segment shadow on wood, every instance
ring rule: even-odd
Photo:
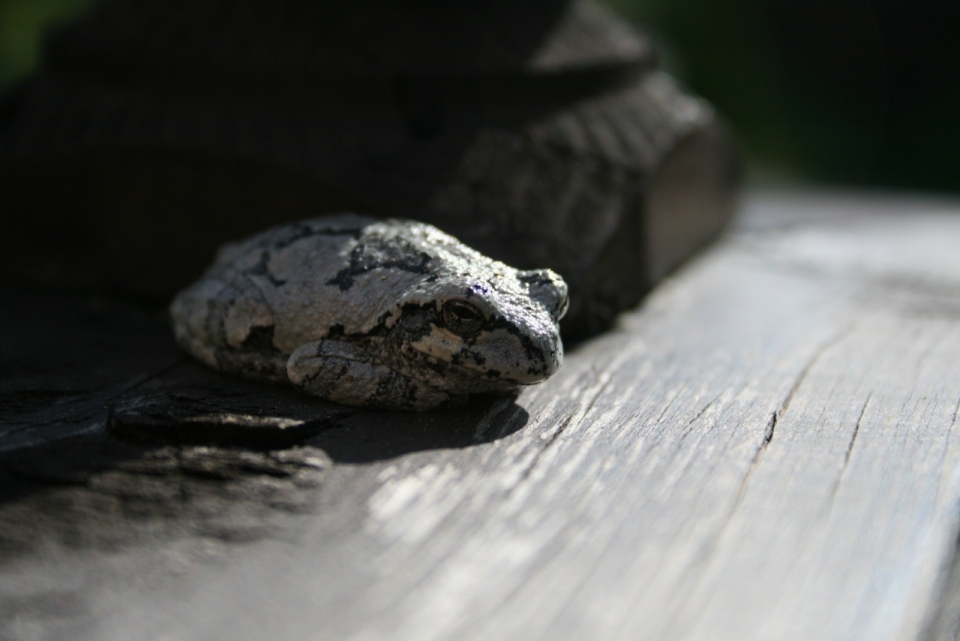
[[[249,382],[221,374],[190,361],[165,372],[122,398],[111,408],[106,424],[108,433],[119,439],[131,442],[163,444],[194,444],[265,451],[287,448],[305,444],[318,446],[338,462],[370,462],[425,450],[467,447],[501,438],[523,428],[529,415],[509,397],[476,396],[463,406],[451,409],[421,413],[363,410],[309,397],[286,387]]]
[[[19,290],[4,292],[5,305],[0,318],[0,399],[0,553],[18,553],[49,540],[74,546],[111,547],[142,539],[192,534],[231,540],[252,540],[290,528],[290,518],[313,511],[318,500],[315,490],[331,462],[370,463],[420,451],[466,448],[500,439],[524,427],[529,415],[511,398],[477,397],[458,409],[419,414],[361,410],[307,397],[290,388],[254,383],[222,375],[180,355],[162,314],[98,298]]]

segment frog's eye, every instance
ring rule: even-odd
[[[441,319],[446,328],[457,335],[465,337],[477,333],[486,321],[485,316],[477,307],[470,303],[460,300],[450,300],[443,304],[441,312]]]

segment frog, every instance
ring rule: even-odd
[[[220,248],[211,267],[198,280],[175,296],[168,310],[177,344],[196,359],[217,370],[251,380],[291,385],[310,395],[355,407],[420,411],[457,406],[475,394],[516,395],[521,388],[544,381],[558,370],[564,357],[559,324],[568,306],[568,287],[560,275],[549,269],[518,270],[484,255],[430,224],[406,219],[380,219],[356,213],[337,213],[282,225]]]

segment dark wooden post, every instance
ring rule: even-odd
[[[7,211],[0,224],[3,276],[102,288],[161,300],[200,274],[219,244],[277,223],[342,209],[359,209],[383,216],[412,217],[434,223],[484,252],[520,267],[553,267],[569,281],[573,297],[564,333],[579,336],[597,331],[718,230],[731,214],[739,173],[738,153],[709,106],[679,90],[672,79],[657,70],[651,43],[590,2],[557,0],[444,4],[427,2],[264,0],[108,0],[85,19],[48,39],[41,72],[6,103],[0,130],[0,196]]]

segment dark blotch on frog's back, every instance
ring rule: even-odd
[[[247,275],[260,276],[269,279],[274,286],[279,287],[286,284],[286,280],[276,278],[269,270],[268,266],[271,256],[270,251],[264,250],[261,254],[257,264],[246,270]]]
[[[341,270],[325,284],[338,286],[341,291],[346,291],[353,286],[355,277],[377,269],[397,269],[416,274],[430,274],[431,255],[420,250],[406,239],[393,237],[389,242],[385,239],[374,236],[362,240],[351,252],[348,266]]]

